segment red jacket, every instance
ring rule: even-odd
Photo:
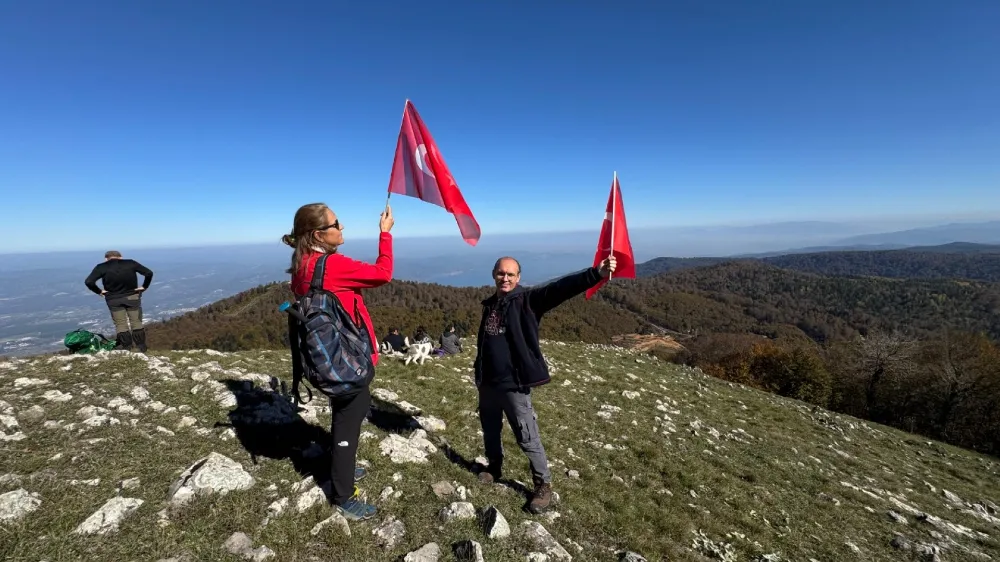
[[[337,296],[347,312],[352,314],[357,323],[363,322],[371,338],[373,365],[378,363],[378,346],[371,320],[360,290],[381,286],[391,281],[393,268],[392,245],[391,233],[381,233],[379,239],[379,254],[374,264],[365,263],[340,254],[332,254],[328,260],[323,282],[323,288]],[[308,291],[317,260],[322,254],[318,252],[308,252],[303,256],[300,268],[292,277],[291,286],[292,292],[298,296],[305,295]]]

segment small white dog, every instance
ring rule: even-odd
[[[432,342],[427,342],[423,343],[412,343],[407,348],[405,354],[404,364],[408,365],[412,362],[418,362],[422,365],[429,356],[433,348]]]

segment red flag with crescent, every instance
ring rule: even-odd
[[[476,245],[481,235],[480,228],[469,207],[465,201],[432,136],[412,103],[407,99],[405,106],[389,183],[388,192],[411,197],[442,207],[454,216],[462,236],[469,245]]]
[[[616,259],[616,268],[613,274],[613,278],[622,278],[635,279],[636,271],[633,251],[629,237],[626,219],[619,182],[615,173],[594,260],[594,267],[599,266],[601,262],[613,253]],[[601,280],[598,284],[586,291],[586,299],[590,299],[608,280]]]

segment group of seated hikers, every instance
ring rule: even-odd
[[[395,327],[391,327],[388,334],[383,338],[383,344],[387,344],[395,353],[405,353],[408,347],[414,344],[431,343],[431,339],[424,326],[420,326],[416,329],[412,342],[408,337],[401,335],[399,329]],[[453,324],[447,326],[438,340],[439,346],[431,351],[433,355],[442,356],[456,354],[462,351],[461,337],[456,333],[456,328]]]

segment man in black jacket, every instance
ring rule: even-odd
[[[485,452],[489,465],[479,473],[479,481],[489,485],[501,477],[503,457],[501,437],[502,419],[505,414],[520,447],[529,459],[535,489],[528,507],[532,513],[542,513],[551,503],[551,475],[538,428],[537,417],[531,403],[530,389],[550,382],[547,365],[540,350],[538,331],[539,323],[544,314],[570,298],[584,292],[612,274],[617,266],[613,256],[604,260],[599,267],[591,267],[541,286],[528,289],[519,286],[520,264],[512,257],[503,257],[497,261],[492,271],[497,293],[483,301],[483,313],[477,337],[477,356],[474,363],[475,381],[479,394],[479,415],[484,437]]]
[[[116,349],[131,350],[133,342],[141,353],[147,350],[145,332],[142,322],[141,293],[148,288],[152,280],[153,272],[135,260],[123,259],[120,252],[112,250],[105,253],[105,261],[95,267],[85,281],[85,285],[94,293],[105,298],[116,328]],[[143,275],[144,281],[140,287],[137,282],[137,274]],[[102,281],[103,289],[97,286],[98,279]]]

